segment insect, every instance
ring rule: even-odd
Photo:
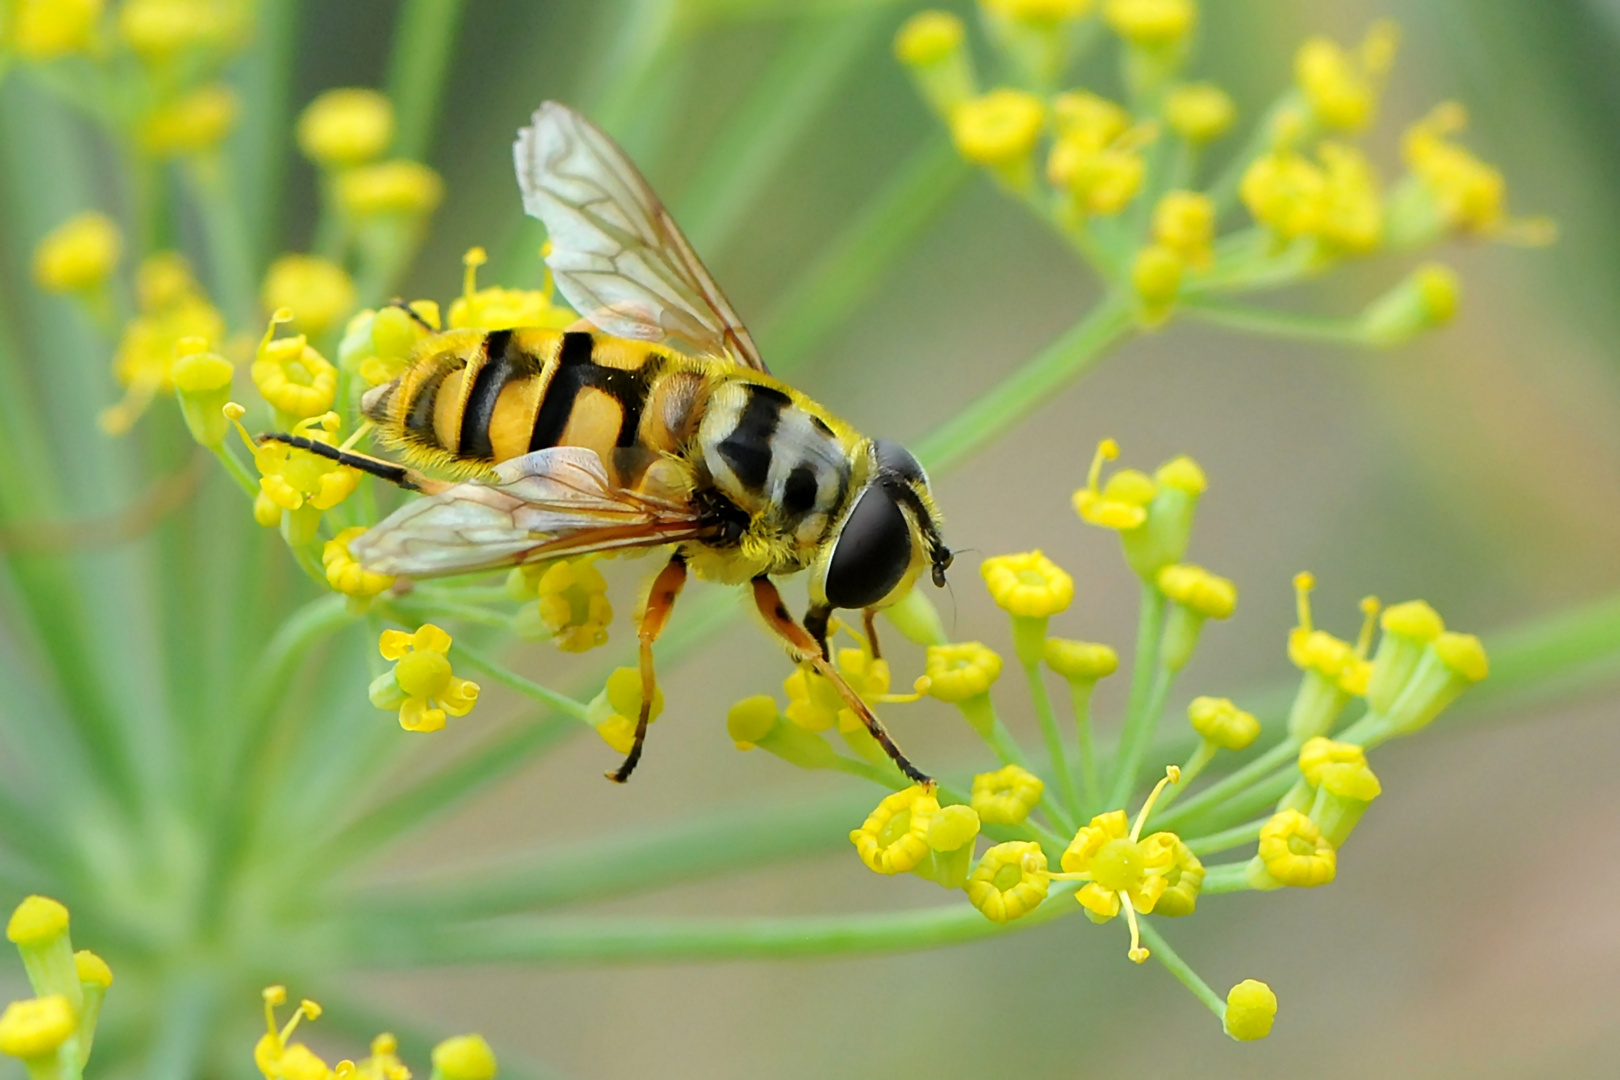
[[[939,586],[952,559],[923,467],[899,444],[867,438],[768,372],[751,337],[646,181],[611,139],[571,109],[548,101],[520,133],[513,150],[525,211],[545,222],[552,244],[547,260],[559,291],[583,319],[571,329],[453,330],[424,339],[403,375],[366,393],[361,408],[386,444],[419,468],[471,477],[450,483],[409,468],[284,435],[282,439],[422,492],[350,546],[365,568],[400,577],[427,578],[604,551],[674,546],[653,584],[638,631],[643,702],[631,751],[610,779],[626,781],[641,756],[655,683],[653,649],[689,573],[707,580],[749,586],[759,611],[796,660],[825,676],[907,777],[929,784],[829,660],[826,632],[834,609],[874,611],[900,598],[925,569]],[[771,578],[809,570],[810,607],[802,623],[794,621]]]

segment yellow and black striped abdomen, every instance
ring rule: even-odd
[[[369,393],[364,402],[365,415],[377,423],[384,439],[423,467],[461,473],[476,472],[531,451],[561,445],[587,446],[609,461],[615,447],[641,446],[662,451],[674,450],[690,430],[690,411],[700,395],[702,376],[655,346],[589,333],[528,328],[487,332],[471,330],[452,331],[430,338],[412,367],[396,380]]]

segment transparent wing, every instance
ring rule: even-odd
[[[724,357],[756,370],[766,370],[751,336],[651,188],[616,143],[579,114],[555,102],[543,103],[530,126],[521,130],[513,150],[525,211],[546,223],[552,246],[547,262],[565,299],[602,331],[615,336],[673,344],[700,355]]]
[[[589,552],[655,546],[698,537],[700,533],[697,512],[678,500],[616,487],[598,454],[580,447],[558,447],[536,451],[496,466],[496,482],[468,481],[405,505],[351,544],[351,552],[366,569],[395,576],[424,579]]]

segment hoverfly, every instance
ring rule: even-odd
[[[571,329],[453,330],[424,338],[403,375],[366,393],[361,408],[385,444],[419,467],[474,478],[450,483],[405,467],[288,436],[276,436],[426,494],[396,511],[350,546],[365,568],[398,577],[427,578],[606,551],[674,546],[654,583],[638,630],[643,701],[632,750],[610,779],[626,781],[641,756],[654,684],[653,648],[689,572],[709,581],[750,585],[759,611],[793,656],[824,675],[907,777],[928,784],[829,660],[826,634],[833,609],[874,611],[901,598],[925,568],[939,586],[951,561],[924,469],[896,443],[867,438],[768,372],[749,333],[645,180],[610,138],[574,111],[547,101],[519,135],[513,151],[525,210],[545,223],[552,243],[547,260],[558,290],[583,319]],[[810,607],[801,625],[792,618],[770,577],[809,570]]]

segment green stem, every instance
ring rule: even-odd
[[[1187,821],[1196,815],[1216,806],[1233,795],[1243,791],[1252,784],[1286,763],[1292,762],[1300,746],[1290,738],[1283,741],[1182,804],[1173,812],[1161,815],[1155,813],[1148,823],[1155,828],[1176,831]]]
[[[1213,742],[1207,739],[1202,739],[1186,762],[1182,765],[1178,782],[1166,788],[1155,805],[1155,812],[1162,814],[1181,792],[1186,790],[1213,758],[1218,748]]]
[[[387,80],[387,91],[397,116],[395,156],[422,161],[431,149],[443,89],[457,40],[465,0],[405,0],[399,15]]]
[[[1095,686],[1094,682],[1072,681],[1071,686],[1071,698],[1076,724],[1079,762],[1084,788],[1084,805],[1076,820],[1083,821],[1100,809],[1100,801],[1102,788],[1091,722],[1091,700]]]
[[[900,953],[968,943],[1027,930],[1082,910],[1069,899],[1073,888],[1059,887],[1031,914],[1005,925],[992,922],[965,902],[916,910],[863,915],[720,919],[687,919],[635,917],[616,919],[576,919],[494,923],[396,939],[363,922],[354,926],[356,960],[388,969],[454,963],[656,963]]]
[[[457,644],[452,646],[451,656],[486,674],[499,683],[579,721],[585,721],[590,713],[588,705],[519,675],[478,651]]]
[[[1200,895],[1218,895],[1252,890],[1247,878],[1247,862],[1222,864],[1207,868],[1206,876],[1200,891]]]
[[[251,499],[256,499],[260,491],[260,486],[246,467],[227,446],[223,445],[210,448],[215,457],[220,461],[227,473],[242,491]]]
[[[1166,598],[1153,584],[1144,582],[1141,588],[1137,637],[1133,662],[1132,681],[1125,720],[1110,777],[1111,781],[1106,809],[1122,807],[1135,782],[1136,759],[1140,752],[1134,750],[1154,692],[1159,667],[1158,660],[1166,609]]]
[[[1042,405],[1050,402],[1057,391],[1093,365],[1109,347],[1121,340],[1131,329],[1130,299],[1114,295],[1103,300],[1056,341],[1008,377],[1000,381],[949,420],[934,429],[915,445],[916,456],[932,471],[945,471],[967,460]]]
[[[1038,664],[1022,664],[1035,710],[1045,740],[1047,750],[1062,801],[1067,810],[1067,817],[1058,817],[1057,824],[1066,831],[1071,831],[1082,818],[1084,808],[1063,745],[1052,706]]]
[[[1187,847],[1196,855],[1201,856],[1220,853],[1232,848],[1257,841],[1261,830],[1269,818],[1263,818],[1201,837],[1186,840]]]
[[[1225,1018],[1225,1003],[1169,945],[1148,920],[1142,919],[1140,926],[1141,935],[1154,957],[1179,981],[1185,986],[1219,1018]]]
[[[1182,306],[1182,311],[1213,324],[1253,334],[1358,346],[1372,345],[1359,320],[1334,318],[1206,300],[1189,299]]]

